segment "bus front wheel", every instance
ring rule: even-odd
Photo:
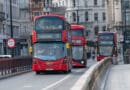
[[[37,76],[39,73],[40,75],[40,71],[36,71]]]

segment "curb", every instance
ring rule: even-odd
[[[96,88],[97,84],[97,81],[100,76],[103,72],[104,71],[107,69],[107,66],[108,68],[111,63],[111,58],[105,58],[105,59],[97,63],[90,68],[85,72],[86,73],[82,75],[79,79],[74,85],[71,89],[72,90],[96,90],[97,86]]]

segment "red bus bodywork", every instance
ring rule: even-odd
[[[86,50],[85,46],[86,46],[85,30],[84,26],[80,25],[73,25],[72,23],[71,28],[71,32],[72,36],[71,37],[71,42],[72,50],[73,52],[73,48],[78,48],[79,47],[83,48],[83,52],[82,50],[83,54],[82,52],[83,56],[82,59],[77,59],[73,57],[72,56],[73,59],[72,64],[74,68],[75,66],[82,67],[86,67],[87,61]],[[73,35],[73,32],[78,32],[76,31],[81,31],[84,33],[81,35]],[[79,55],[81,54],[79,53],[78,53]]]
[[[64,17],[59,15],[55,15],[49,14],[51,15],[45,15],[37,16],[34,18],[34,22],[37,22],[35,21],[41,18],[44,18],[55,17],[63,21],[62,27],[63,25],[64,29],[62,30],[54,32],[56,31],[53,31],[41,30],[40,33],[38,33],[38,31],[37,30],[33,30],[32,35],[32,44],[34,45],[40,42],[41,43],[47,44],[48,42],[51,43],[63,43],[63,45],[67,45],[65,44],[68,43],[67,33],[71,30],[67,30],[64,24],[67,24],[69,27],[69,23],[67,22],[66,21]],[[36,72],[36,74],[38,74],[42,71],[62,71],[67,72],[71,71],[72,65],[72,59],[69,54],[66,55],[66,56],[58,58],[59,59],[53,60],[49,59],[47,60],[43,60],[40,58],[35,57],[33,56],[32,70]],[[61,40],[59,36],[58,37],[59,38],[57,41],[57,37],[56,39],[53,39],[56,37],[51,38],[52,39],[48,38],[48,39],[45,37],[44,37],[40,39],[39,40],[37,39],[39,34],[40,34],[45,34],[40,36],[42,37],[42,36],[46,35],[46,31],[48,35],[52,35],[55,34],[55,33],[60,35],[61,33]],[[71,53],[70,52],[70,48],[66,48],[67,53]],[[33,53],[37,52],[35,51],[37,50],[33,51]],[[55,50],[53,51],[57,51],[59,50]],[[45,40],[44,38],[45,38],[47,39]]]
[[[112,32],[101,32],[103,33],[99,33],[97,39],[97,57],[96,57],[98,62],[99,61],[100,61],[106,57],[108,57],[108,56],[113,58],[117,58],[117,38],[116,33]],[[110,46],[112,47],[112,51],[110,55],[103,55],[99,53],[101,52],[99,52],[101,48],[99,47],[104,47],[105,49],[103,50],[107,52],[107,49],[105,48],[109,47]],[[100,40],[100,36],[102,36],[103,34],[106,38],[108,34],[109,35],[112,35],[113,39],[111,40],[113,43],[114,44],[108,45],[109,40],[104,41],[106,40]],[[108,42],[104,45],[105,44],[100,44],[99,45],[100,41],[103,41]]]

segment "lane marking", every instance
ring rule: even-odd
[[[46,87],[41,89],[42,90],[47,90],[57,85],[58,84],[59,84],[70,77],[71,76],[72,76],[71,72],[70,74],[66,76],[62,79],[54,83],[53,83]],[[80,72],[85,69],[81,69],[74,72]],[[81,76],[82,76],[82,75],[81,74]]]
[[[70,77],[72,75],[67,75],[67,76],[60,80],[46,87],[41,89],[42,90],[46,90],[60,83]]]
[[[25,86],[22,87],[24,88],[31,88],[33,86],[29,85],[25,85]]]

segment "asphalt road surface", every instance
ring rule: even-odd
[[[26,73],[21,75],[16,76],[1,80],[0,81],[0,90],[70,90],[71,88],[76,82],[84,73],[84,72],[88,70],[89,66],[90,67],[97,62],[93,60],[88,60],[88,68],[77,68],[73,68],[71,73],[67,74],[65,74],[57,72],[49,73],[45,73],[38,75],[35,74],[35,72]]]

